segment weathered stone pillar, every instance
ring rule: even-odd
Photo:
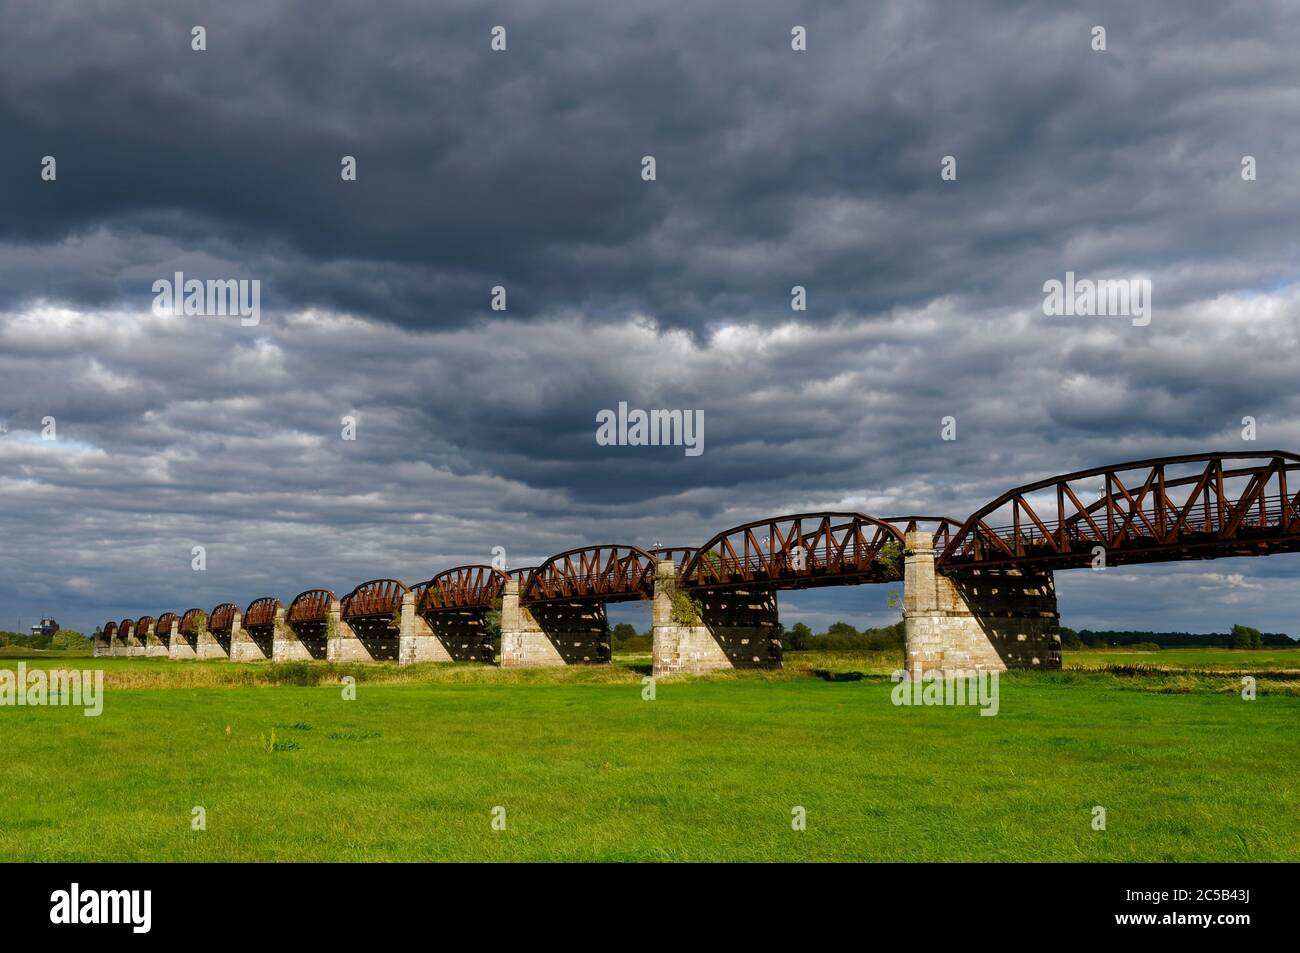
[[[208,626],[211,620],[207,619],[197,637],[195,650],[197,659],[229,659],[234,638],[241,628],[241,612],[235,611],[233,615],[231,626],[229,633],[215,633]]]
[[[400,661],[402,627],[399,616],[397,625],[391,617],[356,618],[349,622],[342,619],[340,601],[334,600],[327,611],[329,631],[327,656],[329,660],[337,662]]]
[[[328,622],[291,625],[287,620],[287,610],[282,607],[276,610],[274,626],[271,658],[276,661],[299,660],[325,660],[328,656]]]
[[[111,641],[105,634],[101,628],[95,635],[93,639],[93,657],[111,657],[113,652]]]
[[[181,620],[179,618],[174,624],[171,638],[168,647],[168,658],[172,660],[193,660],[197,658],[197,638],[193,636],[188,636],[180,631]]]
[[[404,665],[428,661],[449,662],[455,660],[434,633],[427,621],[416,612],[415,593],[408,592],[403,595],[401,614],[399,664]]]
[[[604,602],[578,601],[546,604],[529,607],[521,604],[518,580],[512,578],[506,582],[502,600],[502,633],[501,666],[506,667],[545,667],[587,663],[608,664],[611,657],[610,639]]]
[[[267,660],[271,659],[273,651],[274,624],[254,627],[243,627],[241,617],[238,613],[231,630],[230,653],[231,660],[241,662]],[[277,620],[280,614],[284,610],[277,610]]]
[[[1030,668],[1059,669],[1061,665],[1059,622],[1052,572],[1011,569],[964,570],[951,573],[936,572],[932,535],[918,529],[905,535],[904,612],[906,639],[906,664],[909,672],[939,670],[952,673]]]
[[[137,635],[135,622],[130,623],[119,627],[119,634],[123,634],[124,651],[118,653],[131,657],[143,657],[145,653],[145,645]]]
[[[159,629],[155,622],[155,640],[156,644],[151,654],[166,658],[173,658],[172,652],[174,644],[179,638],[178,632],[179,628],[179,617],[171,620],[163,629]]]
[[[149,623],[145,633],[137,632],[137,638],[145,645],[143,654],[147,657],[167,657],[167,646],[160,638],[157,631],[157,620]]]
[[[780,637],[776,590],[691,590],[689,603],[677,593],[677,568],[671,559],[657,561],[653,606],[653,672],[656,676],[678,673],[697,674],[712,670],[736,668],[780,668],[784,662]]]

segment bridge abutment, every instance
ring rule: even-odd
[[[501,666],[506,667],[547,667],[577,664],[608,664],[611,654],[606,608],[603,602],[573,601],[526,606],[521,603],[518,580],[512,579],[505,583],[502,599],[502,629]]]
[[[936,570],[932,536],[923,530],[905,534],[904,613],[906,640],[906,664],[909,671],[1003,671],[1009,669],[1059,669],[1061,665],[1059,620],[1052,572],[1015,569],[983,569],[941,573]]]
[[[673,560],[658,560],[656,566],[653,611],[653,672],[656,676],[677,673],[697,674],[708,671],[735,668],[779,668],[782,664],[782,645],[780,640],[776,590],[691,590],[690,600],[684,600],[677,586],[677,570]]]

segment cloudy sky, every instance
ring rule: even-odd
[[[820,509],[941,513],[961,518],[1016,484],[1094,465],[1199,450],[1300,449],[1295,355],[1300,334],[1300,7],[1288,2],[1095,2],[1080,12],[1034,2],[618,2],[168,3],[0,2],[0,629],[52,613],[67,627],[328,586],[341,593],[367,578],[393,575],[412,583],[505,546],[512,567],[588,542],[695,544],[749,518]],[[1240,621],[1300,636],[1300,555],[1058,574],[1064,625],[1214,631]],[[1152,320],[1043,315],[1043,283],[1065,275],[1152,281]],[[706,448],[598,446],[595,414],[618,405],[703,410]],[[188,278],[259,280],[261,319],[153,314],[153,283],[180,271]],[[784,622],[882,624],[896,620],[881,586],[783,594]],[[207,548],[207,571],[190,570],[192,546]],[[791,310],[791,286],[807,288],[807,311]],[[1242,442],[1244,415],[1258,420],[1258,442]],[[794,26],[807,28],[807,52],[790,49]],[[356,157],[357,180],[342,180],[341,157]],[[507,288],[507,311],[490,309],[496,285]],[[356,441],[341,439],[342,417],[356,417]],[[957,440],[940,439],[943,417],[956,418]],[[193,26],[206,28],[206,51],[191,49]],[[646,606],[614,614],[646,626]],[[496,25],[506,27],[506,51],[490,49]],[[1106,51],[1093,50],[1093,26],[1106,27]],[[944,156],[956,158],[956,180],[940,178]],[[1254,156],[1257,180],[1243,180],[1242,157]],[[656,158],[656,180],[642,179],[643,156]],[[43,157],[56,158],[56,180],[42,179]]]

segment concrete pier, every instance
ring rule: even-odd
[[[502,600],[502,643],[500,664],[504,667],[547,667],[577,664],[608,664],[611,657],[609,630],[604,603],[581,601],[525,606],[520,603],[519,581],[512,578],[505,585]]]
[[[1061,669],[1059,619],[1052,573],[1014,569],[961,571],[949,574],[936,572],[932,536],[923,530],[906,534],[905,552],[904,615],[906,635],[906,664],[909,671],[939,670],[948,672],[999,671],[1010,669]]]
[[[779,636],[777,597],[775,590],[691,590],[690,595],[698,611],[693,619],[673,610],[677,581],[676,565],[670,559],[656,562],[656,573],[653,607],[653,672],[656,676],[680,673],[696,674],[707,671],[735,668],[779,668],[782,664],[782,646]]]

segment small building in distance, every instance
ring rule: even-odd
[[[57,633],[60,629],[59,625],[53,618],[42,618],[39,624],[31,625],[31,636],[47,636],[51,637]]]

